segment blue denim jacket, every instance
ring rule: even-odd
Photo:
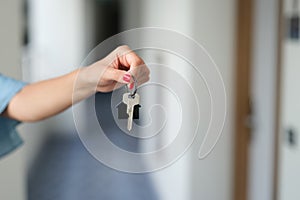
[[[22,140],[14,128],[21,122],[0,116],[0,157],[1,157],[12,151],[22,144]],[[19,81],[13,79],[2,75],[0,73],[0,114],[5,110],[10,101],[14,96],[14,95],[22,89],[26,84],[26,83]]]

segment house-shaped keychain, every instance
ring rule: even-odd
[[[127,105],[125,103],[121,102],[115,107],[118,109],[118,119],[128,119],[127,109]],[[139,119],[139,110],[141,106],[142,105],[137,104],[139,105],[135,105],[134,108],[133,115],[133,119]]]

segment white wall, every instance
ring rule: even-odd
[[[194,0],[193,9],[192,28],[193,26],[192,37],[198,42],[204,46],[210,54],[218,66],[224,81],[227,97],[227,111],[226,123],[219,142],[210,155],[205,160],[196,160],[196,153],[198,153],[201,141],[196,141],[194,152],[192,156],[192,164],[193,188],[192,186],[193,199],[218,200],[233,200],[232,190],[233,191],[233,166],[234,161],[233,157],[234,137],[233,131],[234,119],[233,112],[234,114],[235,78],[235,47],[236,15],[236,0]]]
[[[85,46],[85,34],[86,30],[85,23],[85,0],[56,0],[48,1],[30,0],[29,3],[30,8],[29,23],[30,24],[29,29],[30,40],[27,58],[28,60],[27,65],[23,65],[24,71],[29,72],[28,76],[26,78],[31,82],[54,77],[67,73],[79,67],[86,53]],[[54,132],[56,131],[52,127],[56,127],[58,131],[65,132],[71,131],[73,126],[72,113],[68,111],[51,119],[51,122],[56,125],[51,127]]]
[[[177,31],[191,36],[192,26],[192,20],[193,15],[192,10],[192,1],[190,0],[185,1],[177,0],[153,0],[147,1],[140,2],[140,8],[139,12],[140,17],[135,27],[161,27]],[[189,170],[190,164],[190,160],[189,156],[185,156],[167,168],[163,169],[151,174],[155,185],[154,186],[157,190],[162,200],[177,199],[190,199],[191,197],[190,191],[191,183],[191,171]],[[183,66],[177,63],[172,63],[173,61],[168,56],[162,57],[156,53],[154,60],[152,58],[152,62],[162,62],[175,69],[176,70],[182,70]],[[168,106],[172,106],[172,99],[162,99],[162,101],[169,102]],[[161,74],[162,79],[169,74]],[[171,120],[172,116],[168,115],[169,120]],[[154,93],[148,98],[153,98]],[[129,25],[133,26],[130,22]]]
[[[29,22],[29,34],[30,38],[28,47],[25,51],[24,61],[23,63],[24,79],[29,82],[33,82],[50,78],[67,73],[79,67],[84,57],[85,50],[85,35],[86,31],[84,22],[86,13],[84,0],[55,0],[49,1],[29,0],[29,6],[30,10],[28,22]],[[49,134],[55,134],[62,135],[70,133],[74,133],[75,128],[71,111],[70,109],[52,118],[38,123],[22,125],[21,130],[25,143],[27,167],[29,167]]]
[[[300,198],[300,193],[299,189],[300,181],[300,174],[299,170],[300,166],[299,138],[300,124],[299,118],[300,108],[299,102],[300,98],[298,86],[300,85],[299,77],[300,71],[300,41],[287,39],[283,40],[282,59],[282,72],[281,76],[282,80],[281,91],[281,100],[280,141],[279,151],[280,155],[279,164],[279,186],[278,190],[279,200],[295,200]],[[299,15],[300,6],[296,9],[293,9],[293,0],[284,0],[284,6],[283,10],[285,19],[291,16],[295,10],[298,10]],[[296,146],[290,146],[288,142],[287,131],[291,127],[295,132],[295,138]]]
[[[254,10],[254,24],[253,47],[253,56],[252,60],[253,64],[252,73],[252,86],[252,92],[254,125],[252,133],[250,146],[249,171],[249,200],[269,200],[273,199],[274,163],[275,122],[276,106],[276,79],[278,28],[278,0],[256,0]]]
[[[85,39],[86,30],[85,25],[86,10],[85,9],[85,0],[64,0],[50,1],[28,0],[30,11],[29,20],[30,44],[28,48],[23,52],[21,41],[22,37],[22,13],[23,9],[21,0],[0,0],[0,72],[7,75],[21,79],[21,68],[22,54],[25,53],[23,57],[22,67],[24,72],[24,79],[29,82],[32,82],[60,75],[68,72],[80,66],[86,52]],[[24,139],[24,145],[15,152],[0,160],[0,199],[12,199],[21,200],[27,198],[26,189],[27,172],[33,160],[38,153],[49,132],[57,132],[61,133],[74,131],[74,127],[72,115],[70,111],[49,120],[32,124],[23,124],[18,128],[22,138]]]
[[[131,0],[127,6],[129,14],[124,17],[128,19],[127,25],[124,29],[129,28],[150,26],[168,28],[190,36],[205,47],[209,52],[219,67],[226,86],[228,101],[228,111],[227,122],[221,139],[211,155],[206,160],[198,161],[198,153],[201,141],[196,141],[193,148],[174,164],[157,172],[151,174],[162,200],[181,199],[232,200],[233,168],[233,103],[234,93],[233,89],[234,71],[234,60],[235,51],[234,47],[235,21],[235,0],[229,0],[222,1],[216,0],[191,0],[185,1],[175,0],[167,0],[161,1],[157,0],[145,1],[139,2],[141,9],[137,8],[137,1]],[[176,67],[184,68],[184,66],[171,63]],[[135,24],[129,19],[134,19]],[[195,84],[195,90],[199,89]],[[135,17],[131,14],[135,12]],[[162,73],[162,77],[167,75]],[[138,10],[137,14],[134,10]]]
[[[21,26],[22,22],[21,18],[22,0],[1,0],[0,3],[0,67],[0,73],[16,78],[21,78],[21,49],[22,33]],[[25,174],[23,158],[24,152],[23,148],[18,150],[6,157],[0,160],[0,199],[12,199],[21,200],[25,199]]]
[[[16,78],[21,78],[21,66],[20,68],[21,60],[21,52],[20,48],[22,41],[22,18],[21,14],[22,4],[22,0],[14,0],[10,1],[8,0],[4,0],[0,2],[0,10],[1,8],[0,17],[0,33],[1,39],[0,56],[1,66],[0,64],[1,73]]]
[[[278,193],[280,196],[280,200],[295,200],[300,198],[299,183],[300,185],[300,174],[299,170],[300,164],[299,136],[300,126],[299,115],[300,109],[299,105],[300,97],[298,90],[299,82],[299,76],[300,72],[299,68],[300,62],[299,56],[300,52],[300,45],[299,41],[297,42],[286,41],[283,48],[284,52],[283,53],[284,57],[283,66],[282,81],[282,106],[280,126],[280,144],[279,149],[280,153],[279,168],[279,188]],[[288,142],[287,129],[292,128],[295,132],[295,138],[296,146],[290,146]]]

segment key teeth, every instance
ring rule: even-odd
[[[132,129],[132,123],[130,126],[129,123],[127,127],[128,131],[131,131]]]

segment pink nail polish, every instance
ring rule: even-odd
[[[130,82],[130,76],[129,76],[125,74],[123,77],[123,80],[126,82]]]
[[[123,76],[129,77],[130,79],[131,75],[130,74],[126,74]]]

